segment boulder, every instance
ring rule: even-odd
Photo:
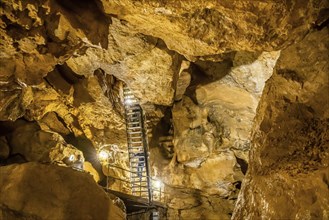
[[[106,219],[111,220],[116,219],[125,219],[125,214],[119,207],[115,206],[110,198],[101,187],[97,185],[93,179],[89,174],[64,167],[60,167],[55,165],[48,165],[32,162],[19,165],[0,166],[1,177],[0,182],[0,211],[1,219],[42,219],[47,220],[60,219],[67,220],[96,219]]]

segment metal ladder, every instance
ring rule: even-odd
[[[144,125],[143,111],[136,98],[125,84],[123,88],[124,101],[126,124],[127,138],[129,158],[130,164],[131,177],[131,182],[132,194],[143,198],[148,199],[149,203],[153,202],[152,201],[152,194],[150,178],[149,174],[148,153],[148,145],[146,131]]]

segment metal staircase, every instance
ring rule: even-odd
[[[130,174],[131,181],[132,195],[138,196],[143,198],[148,199],[149,203],[152,203],[152,195],[151,184],[148,160],[148,145],[145,126],[144,123],[143,111],[137,99],[127,87],[126,84],[123,89],[126,124],[127,138],[130,166],[131,176]]]

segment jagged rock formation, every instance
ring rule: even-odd
[[[250,135],[252,128],[252,121],[256,114],[256,110],[265,82],[272,74],[273,68],[280,53],[276,52],[258,54],[250,53],[237,53],[225,70],[224,63],[211,64],[207,65],[200,63],[200,68],[207,67],[205,75],[196,77],[195,72],[191,74],[194,79],[181,101],[174,104],[172,111],[174,134],[174,155],[170,163],[164,166],[161,162],[153,165],[159,169],[158,175],[171,187],[186,188],[190,189],[190,199],[185,191],[178,193],[183,195],[184,200],[192,201],[187,205],[178,206],[179,199],[175,198],[176,190],[172,190],[172,199],[169,203],[170,208],[181,209],[180,214],[171,213],[173,218],[184,217],[186,212],[193,218],[201,217],[211,219],[217,216],[223,219],[229,219],[232,212],[230,208],[222,207],[233,207],[238,191],[247,168],[250,145]],[[199,213],[207,213],[202,215]]]
[[[250,168],[243,185],[242,192],[237,205],[234,219],[253,219],[257,218],[274,219],[327,219],[329,215],[328,185],[329,137],[329,83],[328,66],[329,50],[328,29],[324,28],[323,30],[311,33],[302,41],[282,51],[273,75],[267,85],[258,110],[253,138],[253,145],[250,160]]]
[[[114,14],[134,25],[140,32],[163,39],[169,48],[179,52],[179,53],[192,60],[199,57],[203,59],[220,60],[223,53],[228,53],[234,51],[270,51],[279,49],[303,37],[309,29],[311,24],[317,19],[320,10],[325,7],[325,1],[310,1],[304,2],[290,1],[242,2],[233,2],[228,0],[219,2],[215,0],[203,1],[195,1],[191,2],[182,0],[176,0],[154,1],[155,0],[141,1],[124,0],[122,1],[102,1],[105,13]]]
[[[261,183],[265,177],[279,189],[295,183],[297,187],[312,191],[315,185],[308,185],[308,178],[292,172],[304,170],[296,167],[305,166],[319,170],[311,174],[325,194],[325,185],[319,180],[323,178],[326,183],[328,178],[319,167],[325,167],[327,147],[323,144],[326,140],[328,132],[325,110],[328,75],[326,51],[328,46],[326,35],[329,3],[325,0],[295,1],[201,1],[166,0],[162,1],[112,1],[6,0],[2,0],[0,12],[0,165],[33,161],[63,161],[67,155],[83,153],[86,168],[99,182],[107,175],[124,179],[129,177],[123,172],[103,166],[95,159],[96,149],[103,145],[116,144],[119,152],[126,151],[126,137],[120,86],[123,80],[140,101],[146,113],[152,117],[151,162],[153,175],[163,180],[166,185],[169,219],[230,219],[249,162],[251,166],[236,213],[234,218],[244,218],[250,211],[250,218],[261,216],[270,217],[278,213],[278,206],[270,199],[271,195]],[[327,201],[315,194],[314,208],[291,212],[296,218],[305,213],[312,217],[315,212],[327,209]],[[264,189],[264,198],[256,196],[253,204],[243,199],[252,196],[255,188],[248,187],[251,183]],[[114,165],[128,167],[127,155],[123,153],[114,154]],[[272,205],[268,210],[259,211],[255,206],[265,201]],[[111,188],[123,191],[127,190],[117,181],[112,181]],[[276,175],[283,175],[287,185],[275,180]],[[265,83],[269,79],[260,105],[257,109]],[[73,151],[63,152],[62,145],[69,146]],[[300,145],[306,154],[294,153]],[[14,212],[4,209],[8,215],[19,214],[19,210]],[[293,140],[294,134],[301,134],[302,138]],[[269,172],[275,166],[279,174]],[[310,141],[314,147],[310,148],[305,143]],[[286,143],[281,135],[292,141]],[[252,148],[253,153],[249,160],[249,152]],[[291,176],[297,177],[297,181],[292,181]],[[318,29],[323,31],[308,34]],[[274,141],[279,148],[273,148]],[[286,154],[286,145],[290,146]],[[167,141],[161,145],[161,140]]]
[[[0,167],[1,176],[0,183],[1,203],[0,201],[1,215],[1,219],[50,219],[48,220],[59,219],[124,219],[125,215],[124,211],[117,207],[105,192],[95,183],[90,175],[68,168],[61,167],[54,165],[49,165],[34,163],[26,163],[19,165],[12,165]]]

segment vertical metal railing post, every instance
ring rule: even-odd
[[[108,156],[106,161],[107,165],[107,169],[106,182],[106,190],[108,193],[109,189],[109,175],[108,177],[109,173],[109,158]]]
[[[148,200],[150,205],[151,205],[153,201],[152,200],[153,196],[152,195],[152,187],[150,175],[149,155],[148,143],[145,126],[144,122],[143,111],[141,108],[141,121],[143,137],[143,143],[145,159],[146,173],[147,182]]]

